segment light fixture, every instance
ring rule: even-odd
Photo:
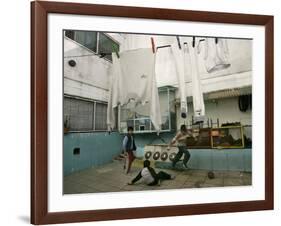
[[[73,60],[69,60],[68,63],[71,67],[75,67],[76,66],[76,62]]]

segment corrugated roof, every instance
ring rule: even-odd
[[[250,85],[249,87],[245,87],[237,88],[222,90],[217,91],[204,94],[204,99],[217,99],[230,97],[234,97],[242,95],[248,95],[252,93],[252,88]]]

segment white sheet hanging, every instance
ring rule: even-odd
[[[208,73],[228,68],[231,64],[229,62],[229,52],[227,42],[227,40],[218,38],[218,42],[216,44],[215,39],[216,38],[205,38],[204,44],[205,48],[205,55],[204,57],[206,69]],[[200,48],[201,50],[201,45]]]
[[[200,44],[199,42],[199,45],[198,45],[194,47],[191,45],[186,44],[185,43],[184,48],[186,48],[189,53],[189,58],[191,67],[192,87],[193,103],[194,113],[194,117],[195,121],[202,121],[205,115],[205,107],[202,89],[201,85],[201,81],[199,72],[198,57],[198,52],[199,54],[198,48]]]
[[[139,104],[150,104],[150,118],[156,130],[159,132],[161,127],[161,116],[158,92],[155,76],[155,55],[153,53],[151,48],[147,48],[143,49],[139,49],[121,52],[119,60],[114,53],[113,56],[113,75],[109,98],[107,124],[108,122],[108,129],[113,128],[114,118],[113,108],[120,104],[121,106],[125,105],[128,107],[135,108]]]
[[[121,72],[121,68],[120,61],[117,57],[115,53],[112,53],[112,66],[109,72],[109,80],[110,82],[109,87],[110,87],[109,91],[109,95],[107,111],[107,122],[108,130],[110,131],[115,127],[117,119],[115,117],[114,110],[118,105],[120,103],[119,98],[119,94],[120,96],[119,90],[121,79],[120,79],[122,75]]]
[[[175,60],[173,56],[172,49],[173,48],[168,47],[166,48],[161,48],[156,51],[156,63],[155,67],[157,83],[160,86],[165,86],[173,84],[175,84],[178,82],[177,75],[176,77],[177,72],[175,64]]]
[[[186,55],[187,53],[183,48],[179,49],[178,45],[172,44],[174,45],[171,45],[173,57],[175,61],[176,73],[178,81],[179,86],[180,100],[181,117],[186,119],[188,111],[187,106],[186,94],[185,90],[186,84],[185,80],[186,68],[187,61],[186,60]]]
[[[151,46],[151,37],[150,35],[134,34],[126,34],[122,36],[124,38],[121,46],[120,47],[120,52],[122,52],[139,49],[146,48],[152,47]]]
[[[119,78],[121,79],[119,92],[120,92],[119,100],[121,105],[124,105],[128,104],[130,100],[133,100],[135,104],[144,104],[150,101],[152,93],[153,79],[155,76],[155,56],[152,52],[152,49],[145,48],[147,49],[141,49],[126,51],[120,54],[120,60],[122,76]]]

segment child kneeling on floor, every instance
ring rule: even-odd
[[[160,185],[161,181],[166,180],[174,179],[175,177],[165,172],[161,171],[158,173],[156,173],[154,169],[151,167],[150,166],[150,162],[149,160],[145,160],[143,163],[143,168],[139,173],[128,185],[132,185],[136,182],[142,178],[143,178],[144,183],[151,186],[156,185]]]

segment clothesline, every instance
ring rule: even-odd
[[[158,46],[157,49],[164,48],[171,47],[171,45],[165,45],[161,46]],[[200,39],[199,42],[204,41],[206,40],[204,39]],[[187,44],[187,42],[184,42],[184,44]]]

